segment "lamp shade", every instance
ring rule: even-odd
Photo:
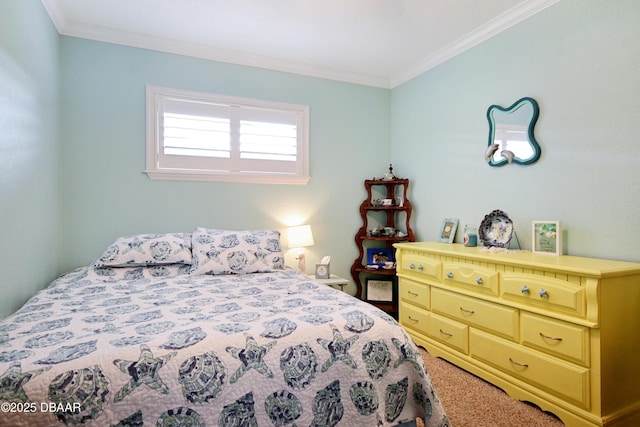
[[[298,248],[303,247],[310,246],[314,245],[314,241],[310,225],[302,225],[298,226],[293,226],[288,229],[288,248]]]

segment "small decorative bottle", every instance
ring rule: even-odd
[[[466,226],[465,224],[464,235],[464,246],[470,247],[474,247],[477,246],[477,230],[475,226],[468,224]]]

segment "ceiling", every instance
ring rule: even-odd
[[[410,79],[550,6],[560,0],[108,0],[41,0],[60,34],[239,64],[388,88],[394,87]]]

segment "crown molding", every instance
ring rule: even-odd
[[[63,34],[63,31],[67,24],[67,21],[60,9],[57,2],[54,0],[40,0],[43,5],[59,34]]]
[[[478,29],[462,37],[418,62],[410,69],[403,73],[390,77],[390,87],[393,88],[402,84],[435,67],[485,41],[547,8],[561,0],[525,0],[508,11],[497,17]]]
[[[384,77],[347,72],[300,63],[283,61],[270,57],[255,55],[193,43],[180,42],[176,40],[116,30],[95,26],[89,26],[73,22],[69,22],[59,33],[63,35],[140,48],[174,54],[211,60],[228,63],[272,70],[352,83],[384,88],[389,88],[389,79]]]
[[[561,0],[525,0],[483,26],[419,61],[404,72],[389,76],[379,76],[342,71],[305,64],[278,60],[274,58],[228,50],[192,43],[122,31],[96,26],[91,26],[68,21],[64,16],[55,0],[41,0],[59,34],[69,36],[181,55],[302,75],[369,86],[391,89],[404,83],[456,56],[556,3]]]

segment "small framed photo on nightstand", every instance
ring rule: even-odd
[[[532,252],[554,255],[562,255],[562,234],[561,223],[558,221],[533,221],[532,226]]]
[[[375,302],[394,302],[393,293],[393,279],[385,279],[381,280],[377,279],[367,279],[365,283],[366,293],[366,301]]]

